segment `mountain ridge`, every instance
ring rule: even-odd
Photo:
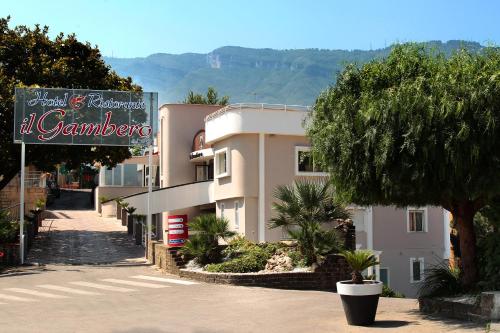
[[[182,101],[190,89],[203,94],[209,85],[215,87],[220,95],[229,95],[231,103],[246,102],[295,104],[308,105],[312,104],[319,93],[335,81],[337,73],[341,71],[347,63],[363,64],[374,59],[387,56],[394,45],[374,50],[336,50],[311,48],[305,49],[295,49],[249,48],[238,46],[222,46],[208,53],[195,53],[191,52],[179,54],[155,53],[146,57],[126,58],[103,57],[106,63],[121,76],[129,76],[146,91],[159,91],[159,103],[176,103]],[[421,43],[428,47],[433,47],[448,54],[462,47],[477,51],[483,47],[480,43],[460,40],[451,40],[446,42],[432,41]]]

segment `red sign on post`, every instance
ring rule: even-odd
[[[179,247],[183,246],[188,238],[188,224],[187,215],[172,215],[168,217],[168,246],[173,247]]]

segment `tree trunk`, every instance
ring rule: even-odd
[[[467,290],[475,286],[478,279],[478,273],[476,257],[476,237],[473,222],[475,212],[473,204],[471,201],[466,201],[456,205],[454,210],[452,213],[456,221],[456,227],[458,232],[461,256],[460,260],[461,276],[461,282],[463,287]]]

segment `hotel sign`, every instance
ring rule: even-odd
[[[16,88],[15,92],[14,141],[30,144],[92,145],[109,145],[120,146],[145,145],[150,143],[156,131],[156,112],[158,105],[157,93],[72,89],[32,88]]]

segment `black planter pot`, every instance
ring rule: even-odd
[[[354,284],[350,281],[343,281],[337,282],[337,292],[341,297],[342,302],[347,321],[349,325],[366,326],[373,324],[374,322],[378,304],[379,297],[382,292],[383,283],[379,281],[364,280],[364,284]]]
[[[142,223],[141,223],[138,221],[136,221],[135,224],[135,244],[138,245],[142,245],[142,236],[143,238],[142,229]]]
[[[134,221],[133,220],[133,216],[131,216],[127,214],[127,232],[129,235],[133,235],[133,229],[134,229],[133,225]]]

